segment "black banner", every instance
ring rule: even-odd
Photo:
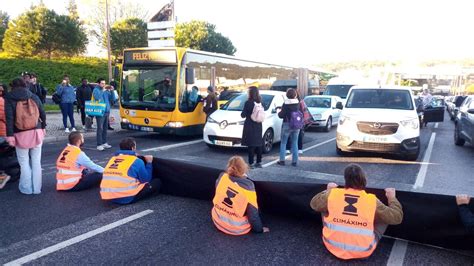
[[[455,197],[451,196],[401,191],[397,191],[397,197],[403,206],[404,216],[402,224],[395,226],[389,226],[386,235],[411,241],[452,249],[473,250],[474,236],[467,234],[459,218]],[[263,213],[272,213],[288,217],[312,219],[317,223],[321,224],[321,216],[310,208],[310,202],[313,196],[326,189],[327,182],[313,183],[302,183],[255,181],[259,207]],[[191,164],[179,161],[155,158],[153,163],[154,175],[160,178],[163,182],[162,193],[176,196],[187,197],[211,201],[215,192],[215,181],[223,170]],[[374,194],[386,204],[385,190],[368,188],[367,192]],[[471,200],[470,207],[474,207]]]

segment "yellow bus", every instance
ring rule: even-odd
[[[451,94],[454,95],[459,95],[474,94],[474,73],[469,73],[460,75],[454,77],[451,83]]]
[[[233,94],[246,91],[249,86],[257,86],[261,89],[269,89],[276,80],[297,79],[297,69],[290,67],[237,59],[232,56],[211,53],[184,48],[171,47],[167,48],[136,48],[124,50],[122,66],[117,70],[121,72],[120,93],[120,105],[121,127],[124,129],[180,135],[197,135],[202,133],[206,117],[203,111],[203,99],[207,94],[207,86],[213,86],[218,93],[226,90],[226,100]]]

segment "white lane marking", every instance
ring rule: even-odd
[[[423,187],[429,164],[428,163],[430,160],[431,155],[433,148],[436,135],[436,133],[432,133],[429,142],[428,146],[423,158],[423,163],[421,166],[417,176],[415,184],[413,185],[413,189],[417,189]]]
[[[407,241],[396,239],[392,247],[390,255],[388,260],[387,263],[388,266],[402,266],[403,264],[408,244]]]
[[[16,265],[21,265],[27,263],[62,249],[92,237],[125,224],[145,216],[152,213],[154,210],[146,210],[139,213],[130,216],[107,225],[101,227],[86,233],[67,240],[54,245],[33,253],[10,262],[4,264],[5,266]]]
[[[154,151],[167,150],[173,148],[185,146],[194,144],[199,143],[204,141],[202,139],[198,139],[200,140],[196,140],[187,142],[180,143],[164,146],[152,148],[141,150],[144,152]]]
[[[434,128],[437,129],[439,125],[439,123],[435,123]]]
[[[332,138],[330,139],[325,141],[314,145],[309,147],[305,149],[303,149],[303,152],[305,152],[315,148],[326,144],[335,140],[337,138]],[[280,159],[276,159],[276,160],[269,162],[261,166],[264,168],[272,165],[278,162],[279,160]],[[287,159],[291,157],[291,154],[285,156],[285,159]]]

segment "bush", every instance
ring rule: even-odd
[[[99,58],[89,57],[78,57],[54,59],[50,60],[37,58],[16,58],[4,53],[0,53],[0,82],[8,84],[15,78],[25,71],[30,72],[35,72],[38,76],[38,80],[48,91],[48,95],[51,95],[54,91],[56,87],[62,80],[64,74],[68,74],[70,77],[72,86],[79,86],[83,77],[89,79],[90,82],[94,82],[100,77],[107,78],[107,60]]]

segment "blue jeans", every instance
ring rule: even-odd
[[[64,128],[67,128],[67,119],[69,116],[71,127],[75,127],[74,114],[74,107],[73,103],[61,103],[60,106],[63,118],[63,122]]]
[[[282,125],[281,135],[280,152],[280,161],[284,161],[285,159],[286,146],[289,138],[291,135],[291,145],[292,159],[292,163],[297,163],[298,161],[298,141],[299,129],[290,129],[289,123],[285,122]]]
[[[19,189],[21,193],[26,194],[40,194],[42,186],[42,175],[41,158],[42,144],[39,145],[33,148],[29,149],[25,149],[16,147],[16,152],[21,171],[19,185]]]
[[[107,135],[109,116],[110,112],[106,112],[102,117],[97,116],[96,118],[97,126],[96,141],[97,139],[97,146],[107,143]]]

